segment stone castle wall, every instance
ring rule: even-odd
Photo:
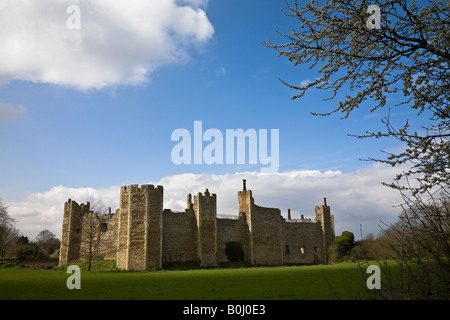
[[[242,244],[241,230],[242,226],[242,222],[238,219],[217,219],[217,255],[216,253],[217,262],[227,262],[228,259],[225,253],[226,243],[230,241],[240,241]]]
[[[262,207],[255,204],[251,190],[246,190],[245,179],[243,190],[238,192],[238,215],[234,218],[217,218],[217,196],[207,191],[194,195],[194,202],[188,194],[186,209],[182,212],[174,212],[168,209],[163,209],[163,187],[150,185],[133,185],[121,187],[120,208],[114,214],[98,215],[90,211],[89,203],[79,205],[70,199],[65,203],[60,254],[60,265],[78,259],[85,259],[91,245],[96,255],[109,259],[116,259],[118,268],[129,270],[146,270],[161,269],[164,262],[196,261],[203,266],[215,266],[219,263],[228,261],[225,252],[226,243],[230,241],[239,241],[242,245],[247,263],[262,265],[279,265],[289,263],[328,263],[327,250],[334,240],[334,218],[330,213],[330,207],[325,204],[315,208],[315,221],[305,219],[293,221],[283,218],[279,209]],[[97,221],[98,229],[94,236],[87,231],[92,221]],[[94,238],[93,242],[88,239]]]
[[[284,263],[325,263],[324,258],[325,251],[322,240],[320,227],[317,223],[307,222],[287,222],[285,221],[282,226],[284,239],[283,258]]]
[[[162,256],[163,262],[197,261],[198,257],[197,246],[197,224],[194,211],[191,209],[187,209],[183,212],[175,212],[165,209],[163,215],[163,254]]]

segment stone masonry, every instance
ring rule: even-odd
[[[174,212],[169,209],[163,209],[163,186],[139,185],[122,186],[120,194],[120,207],[116,212],[99,216],[91,211],[89,203],[79,205],[71,199],[65,202],[59,264],[85,259],[89,251],[105,259],[116,259],[118,268],[128,270],[157,270],[163,267],[164,262],[196,261],[202,266],[216,266],[221,262],[228,262],[225,252],[226,243],[230,241],[239,241],[244,251],[246,262],[257,265],[280,265],[289,263],[328,264],[328,249],[334,241],[334,216],[330,214],[330,208],[324,198],[324,204],[315,207],[315,220],[305,219],[292,220],[288,209],[288,219],[283,218],[279,209],[262,207],[255,204],[251,189],[247,191],[245,179],[243,181],[243,189],[238,192],[238,216],[223,218],[217,215],[217,196],[207,191],[195,195],[193,203],[191,194],[187,195],[186,209],[182,212]]]

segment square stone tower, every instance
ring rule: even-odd
[[[322,233],[323,241],[323,251],[324,253],[323,260],[325,264],[328,264],[329,256],[328,248],[333,244],[335,235],[334,216],[330,212],[330,207],[327,205],[326,198],[324,198],[324,204],[319,206],[315,206],[315,221],[320,223]]]
[[[246,185],[246,181],[244,178],[243,183],[243,187],[242,191],[238,191],[238,209],[240,225],[239,228],[241,241],[246,261],[253,264],[254,263],[253,248],[253,240],[252,233],[253,229],[252,222],[252,211],[254,207],[254,201],[251,190],[247,190]]]
[[[197,243],[198,253],[198,257],[202,266],[217,266],[216,254],[217,250],[217,216],[216,211],[217,205],[216,194],[210,194],[207,188],[204,195],[199,192],[194,198],[194,203],[193,207],[197,221],[198,233]]]
[[[163,205],[163,187],[159,186],[155,188],[153,185],[131,185],[121,187],[120,202],[120,211],[118,239],[117,267],[122,269],[131,270],[141,270],[162,269],[162,239],[163,225],[162,221]]]
[[[71,261],[80,259],[81,237],[82,223],[83,215],[90,212],[90,203],[82,204],[79,205],[76,201],[69,199],[64,205],[64,211],[62,232],[60,249],[59,264],[61,265]]]

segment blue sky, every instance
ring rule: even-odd
[[[311,116],[310,111],[331,111],[338,101],[324,102],[324,93],[312,91],[300,100],[289,100],[296,93],[279,82],[278,77],[296,85],[319,76],[306,66],[294,66],[271,49],[266,48],[261,44],[269,38],[276,42],[282,41],[275,31],[289,32],[296,22],[283,15],[284,1],[229,0],[175,2],[177,6],[191,6],[192,10],[185,13],[195,17],[197,22],[175,27],[164,35],[161,43],[170,42],[169,50],[174,52],[172,59],[165,59],[162,54],[153,59],[152,41],[135,42],[128,29],[124,30],[124,47],[120,45],[122,27],[127,21],[124,15],[113,24],[115,47],[106,47],[104,52],[93,52],[81,46],[80,62],[90,58],[97,63],[93,69],[77,67],[77,43],[69,55],[58,54],[69,48],[53,47],[51,35],[54,26],[46,26],[40,34],[44,39],[35,42],[36,51],[52,50],[51,59],[42,58],[40,65],[33,65],[36,54],[21,42],[28,39],[16,30],[27,30],[20,18],[20,11],[9,32],[0,34],[0,40],[15,38],[24,55],[15,57],[21,67],[14,68],[16,61],[0,64],[0,113],[0,199],[12,205],[12,211],[20,215],[13,207],[32,195],[44,194],[56,186],[75,189],[90,188],[98,190],[114,186],[159,182],[168,177],[190,173],[197,175],[231,175],[241,172],[259,172],[262,165],[174,165],[171,160],[171,150],[177,144],[170,139],[174,129],[184,128],[193,133],[194,120],[202,121],[204,130],[214,127],[224,133],[226,129],[279,129],[279,173],[314,170],[322,173],[329,171],[350,174],[375,167],[373,163],[358,160],[364,158],[381,156],[381,151],[400,147],[397,142],[386,140],[358,140],[347,135],[381,129],[380,118],[385,115],[380,111],[370,115],[366,109],[356,111],[347,120],[339,120],[339,115],[324,117]],[[125,76],[133,59],[140,60],[149,67],[142,80],[131,84],[118,76],[117,82],[100,87],[89,84],[89,72],[106,60],[105,74],[116,61]],[[68,1],[55,9],[55,15],[64,25],[67,14],[56,10],[72,3],[80,4],[81,12],[81,29],[73,32],[88,32],[89,9],[84,1]],[[26,2],[0,1],[8,4],[0,10],[0,16],[5,17],[12,6],[21,6],[29,21],[35,19],[38,26],[49,20],[29,13],[37,11],[26,7]],[[63,65],[73,65],[73,69],[59,73],[59,68],[53,69],[52,61],[59,62]],[[49,14],[45,8],[34,14]],[[71,75],[79,80],[71,82]],[[150,17],[147,22],[151,27],[152,21]],[[321,193],[314,201],[322,199]],[[258,186],[257,181],[249,185]]]

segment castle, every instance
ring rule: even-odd
[[[59,263],[64,264],[74,260],[85,259],[90,252],[107,259],[116,259],[118,268],[128,270],[149,270],[162,269],[164,262],[191,261],[197,262],[202,266],[216,266],[221,262],[228,261],[225,251],[226,243],[233,241],[241,242],[246,262],[259,265],[280,265],[289,263],[328,264],[328,249],[334,241],[334,216],[330,214],[330,208],[324,198],[324,204],[315,207],[315,222],[304,218],[292,220],[288,209],[288,220],[283,218],[279,209],[262,207],[255,204],[251,189],[247,191],[245,179],[243,181],[243,190],[238,192],[238,216],[222,217],[217,215],[216,194],[211,194],[207,189],[203,194],[199,192],[192,203],[192,196],[188,193],[186,209],[182,212],[174,212],[168,209],[163,209],[163,186],[139,185],[122,186],[120,193],[120,208],[114,213],[99,215],[91,211],[89,202],[81,205],[70,199],[64,204],[64,212]]]

